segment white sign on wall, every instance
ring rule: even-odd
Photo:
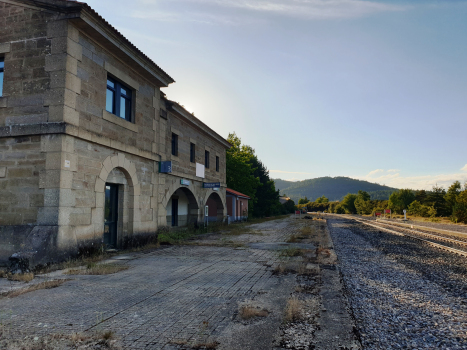
[[[202,178],[206,177],[205,176],[205,166],[203,164],[197,163],[196,164],[196,176]]]

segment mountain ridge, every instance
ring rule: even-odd
[[[285,194],[296,202],[301,198],[306,197],[313,201],[324,195],[331,201],[340,201],[348,193],[356,193],[360,190],[366,191],[371,195],[371,199],[388,199],[391,193],[399,189],[362,180],[353,179],[348,177],[338,176],[340,177],[322,177],[294,182],[280,179],[274,179],[276,190],[279,189],[281,196]]]

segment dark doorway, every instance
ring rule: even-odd
[[[118,205],[118,185],[114,184],[106,184],[105,189],[105,208],[104,239],[104,243],[107,248],[116,248],[117,244]]]
[[[178,226],[178,198],[172,198],[172,226]]]

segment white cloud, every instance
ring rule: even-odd
[[[235,18],[231,11],[226,13],[226,15],[221,15],[218,10],[224,8],[235,8],[253,13],[277,15],[281,16],[297,18],[306,20],[356,18],[367,16],[375,13],[401,11],[405,10],[409,7],[404,6],[364,0],[157,0],[138,0],[144,6],[144,10],[137,10],[132,13],[132,17],[164,21],[189,21],[210,24],[239,24],[247,18],[240,18],[238,13]],[[161,5],[176,2],[188,5],[192,5],[191,9],[199,7],[199,11],[188,10],[184,11],[164,12]],[[150,8],[153,6],[158,8]]]
[[[400,172],[400,170],[398,169],[390,169],[386,171],[389,173],[396,172]]]
[[[461,167],[461,171],[466,171],[467,173],[467,163],[462,169]]]
[[[365,176],[370,177],[374,175],[385,171],[382,169],[377,169],[375,170],[374,170],[370,172]]]
[[[463,182],[467,181],[467,173],[442,174],[438,175],[410,176],[403,176],[400,172],[394,173],[387,171],[377,177],[368,175],[361,177],[357,176],[353,176],[353,178],[374,182],[384,185],[397,188],[403,188],[420,189],[431,190],[434,185],[437,185],[446,188],[450,186],[453,182],[458,181]]]
[[[263,12],[308,19],[345,18],[350,18],[359,17],[378,12],[395,11],[399,11],[405,9],[405,7],[380,3],[374,1],[352,0],[193,0],[196,1],[209,2],[224,6],[234,7]]]

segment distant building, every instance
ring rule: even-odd
[[[227,212],[231,221],[238,221],[247,219],[248,215],[248,202],[251,198],[248,196],[232,189],[226,188]]]
[[[290,199],[290,198],[285,196],[281,196],[280,198],[279,196],[279,200],[281,204],[283,204],[287,203]]]

